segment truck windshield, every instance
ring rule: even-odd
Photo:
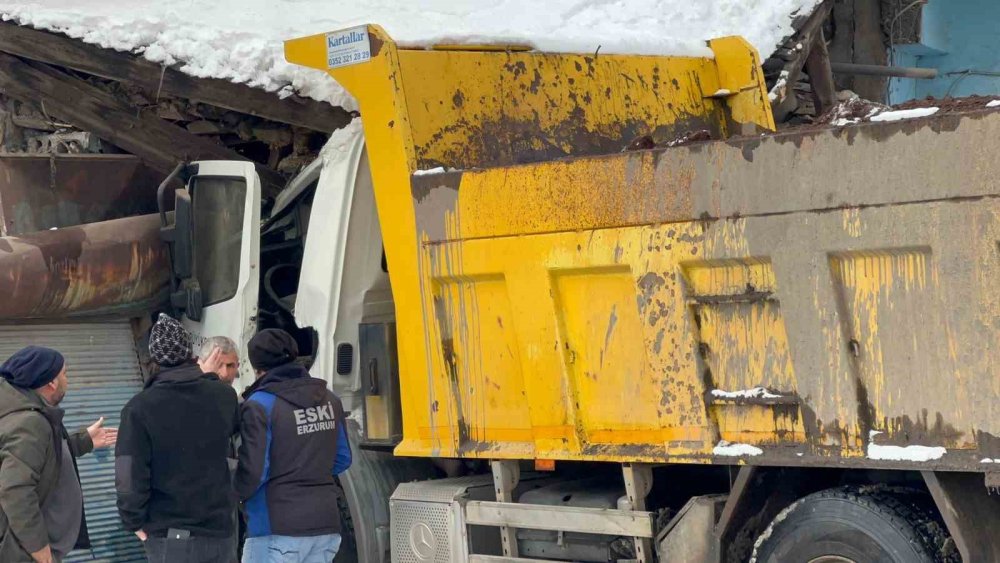
[[[211,305],[231,299],[236,293],[239,285],[239,273],[247,186],[244,178],[228,177],[194,177],[192,182],[194,241],[194,271],[201,288],[205,306]]]

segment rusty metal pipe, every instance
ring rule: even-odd
[[[170,273],[167,246],[159,239],[159,216],[152,214],[10,237],[0,238],[0,312],[0,320],[102,315],[153,307],[167,296]]]
[[[860,64],[831,62],[832,71],[837,74],[863,75],[893,77],[925,79],[932,79],[937,78],[938,74],[937,69],[928,68],[902,67]]]

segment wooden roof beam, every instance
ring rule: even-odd
[[[133,107],[85,81],[42,63],[26,61],[5,53],[0,53],[0,92],[12,98],[41,105],[46,113],[96,135],[137,156],[153,169],[166,173],[172,170],[178,162],[199,159],[248,160],[238,153],[207,138],[197,136],[149,112],[137,111]],[[258,163],[257,170],[266,191],[272,193],[284,186],[284,178],[276,172]]]
[[[9,22],[0,23],[0,50],[20,57],[70,69],[116,81],[134,84],[152,95],[160,94],[190,99],[219,107],[313,130],[329,133],[346,125],[353,117],[350,112],[327,103],[293,96],[282,99],[277,94],[220,79],[194,77],[131,54],[103,48],[59,34],[28,28]]]
[[[822,24],[830,14],[833,6],[832,0],[826,0],[819,5],[814,10],[808,17],[797,20],[793,25],[796,30],[795,34],[783,43],[785,47],[778,50],[778,56],[787,60],[780,72],[786,82],[785,88],[779,89],[775,92],[777,96],[772,100],[772,109],[776,123],[783,122],[790,112],[794,109],[794,105],[786,103],[787,99],[794,98],[794,86],[811,52],[817,43],[817,38],[822,42]],[[822,49],[825,51],[825,42]]]

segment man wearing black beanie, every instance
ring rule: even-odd
[[[230,438],[238,432],[238,405],[235,390],[220,381],[210,365],[206,374],[193,360],[189,335],[179,322],[162,314],[151,330],[149,348],[151,358],[162,368],[146,382],[144,389],[127,403],[122,412],[120,434],[116,451],[116,484],[119,514],[125,528],[134,532],[144,543],[150,563],[234,562],[236,557],[234,513],[235,503],[228,460]]]
[[[102,428],[103,418],[89,428],[69,434],[63,426],[63,410],[57,407],[69,388],[65,359],[58,351],[38,346],[29,346],[18,351],[0,366],[0,503],[0,562],[59,562],[74,548],[89,547],[89,541],[84,514],[82,491],[75,459],[97,447],[104,447],[115,444],[116,430]]]
[[[250,339],[248,355],[259,379],[243,393],[245,400],[241,408],[241,443],[236,480],[237,493],[245,504],[247,516],[247,537],[243,556],[245,562],[271,561],[274,553],[281,553],[286,563],[330,563],[339,549],[341,540],[335,476],[346,470],[351,465],[351,453],[345,429],[342,404],[321,379],[310,377],[304,367],[293,362],[299,353],[295,341],[286,331],[267,328]]]

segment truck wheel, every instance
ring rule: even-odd
[[[334,563],[358,563],[359,559],[354,525],[348,504],[342,495],[338,496],[337,503],[341,518],[342,538],[341,546],[337,554],[334,559]]]
[[[961,561],[928,496],[910,490],[864,487],[843,487],[819,492],[800,499],[779,514],[756,541],[751,563],[929,563]]]

